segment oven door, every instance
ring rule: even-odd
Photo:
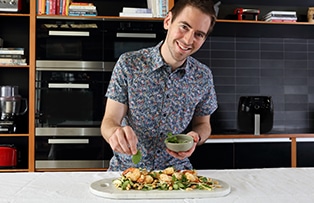
[[[105,37],[104,42],[105,43],[104,50],[104,60],[113,62],[117,60],[121,54],[130,51],[135,51],[144,48],[151,47],[156,45],[164,39],[166,33],[164,29],[161,21],[152,21],[147,22],[141,21],[104,21],[104,27],[105,31],[104,34]]]
[[[105,105],[105,93],[111,76],[111,72],[78,70],[74,71],[71,69],[67,70],[65,67],[62,71],[54,69],[47,70],[38,69],[36,72],[36,127],[86,127],[96,127],[98,128],[103,117]]]
[[[36,136],[35,162],[35,166],[37,169],[42,168],[107,168],[109,165],[109,159],[111,158],[112,154],[110,147],[101,136]]]
[[[102,21],[98,20],[84,20],[72,18],[70,19],[37,19],[36,40],[36,60],[54,60],[77,61],[103,61],[103,48],[104,44],[103,39],[103,25]]]

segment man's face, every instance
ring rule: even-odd
[[[211,18],[194,7],[188,6],[179,14],[173,22],[171,22],[172,18],[171,11],[167,16],[164,21],[164,27],[167,31],[167,35],[164,43],[161,50],[163,58],[166,62],[174,67],[177,67],[183,64],[186,58],[196,52],[202,45],[206,39],[206,35],[208,31],[211,24]]]

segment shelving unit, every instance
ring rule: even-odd
[[[28,103],[28,111],[21,119],[21,129],[16,132],[18,133],[10,134],[0,134],[0,144],[14,144],[18,151],[18,162],[17,167],[12,169],[8,168],[4,168],[0,169],[0,172],[14,171],[19,172],[29,172],[34,171],[34,96],[33,98],[34,93],[35,47],[35,34],[33,31],[35,28],[35,12],[36,1],[25,2],[25,3],[22,13],[0,13],[1,24],[0,35],[4,40],[4,47],[23,47],[25,50],[25,55],[28,65],[0,65],[0,85],[8,85],[12,86],[16,85],[19,86],[19,92],[22,97],[27,99]]]
[[[60,18],[61,16],[51,16],[43,15],[40,16],[36,14],[36,0],[30,0],[26,2],[27,12],[23,13],[0,13],[0,23],[1,27],[0,32],[0,37],[4,38],[9,37],[9,33],[14,31],[17,29],[22,29],[21,32],[16,33],[20,39],[13,43],[17,43],[16,46],[20,46],[23,45],[27,53],[27,57],[28,65],[24,66],[0,66],[0,85],[15,85],[15,82],[21,83],[21,89],[20,94],[28,99],[28,110],[27,115],[23,120],[26,124],[26,126],[22,133],[10,134],[0,134],[0,144],[9,144],[7,142],[13,142],[13,144],[20,145],[22,146],[22,151],[21,158],[23,155],[22,165],[18,165],[16,169],[0,169],[0,172],[14,171],[19,172],[35,172],[35,92],[35,49],[36,37],[35,33],[36,27],[36,19],[41,18]],[[306,22],[286,23],[277,23],[260,21],[244,20],[240,21],[236,20],[231,20],[217,19],[217,25],[220,26],[230,25],[235,26],[247,25],[260,26],[262,27],[271,25],[274,26],[278,25],[283,26],[301,27],[303,29],[304,26],[311,30],[313,25],[314,24]],[[86,18],[96,18],[115,19],[119,20],[124,19],[131,19],[129,18],[124,18],[116,16],[97,16],[95,17],[83,17]],[[157,18],[150,19],[144,18],[133,18],[139,20],[157,20],[161,21],[163,19]],[[169,9],[174,5],[174,0],[169,0]],[[83,18],[81,17],[73,17],[63,16],[61,18]],[[19,45],[21,39],[25,40]],[[16,72],[19,75],[17,80]],[[2,84],[7,82],[10,84]],[[294,148],[291,150],[295,152]]]

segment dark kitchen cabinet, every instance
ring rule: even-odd
[[[197,147],[195,151],[190,158],[190,160],[192,164],[195,169],[230,169],[234,168],[233,165],[234,160],[233,157],[233,144],[227,143],[208,143]]]
[[[234,159],[235,163],[234,168],[238,169],[249,168],[263,168],[286,167],[291,167],[291,163],[290,142],[277,142],[275,143],[238,143],[234,144]]]
[[[265,142],[265,143],[253,141],[249,143],[241,143],[237,142],[233,143],[207,143],[198,147],[190,158],[191,163],[195,169],[233,169],[256,168],[263,168],[286,167],[291,167],[291,163],[290,142]]]
[[[297,166],[300,167],[314,167],[314,142],[297,142]]]

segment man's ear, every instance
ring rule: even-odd
[[[165,30],[169,30],[168,29],[171,23],[172,18],[172,14],[171,11],[169,11],[165,18],[163,22],[163,25]]]

